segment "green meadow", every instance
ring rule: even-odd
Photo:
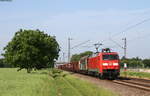
[[[129,71],[122,71],[121,74],[121,76],[134,77],[141,78],[145,78],[150,79],[150,73],[143,72],[139,72]]]
[[[29,74],[30,73],[26,73],[26,70],[24,70],[17,72],[17,69],[5,68],[1,68],[0,71],[0,96],[115,96],[117,95],[108,90],[101,88],[97,87],[97,86],[90,83],[86,81],[80,80],[79,78],[75,77],[68,73],[59,71],[60,70],[47,70],[35,71]]]

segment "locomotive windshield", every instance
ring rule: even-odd
[[[118,60],[119,58],[120,57],[116,54],[106,54],[108,55],[103,55],[103,60]]]

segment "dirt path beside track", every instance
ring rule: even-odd
[[[83,80],[86,80],[100,87],[102,87],[117,93],[118,94],[120,95],[118,96],[150,96],[150,92],[146,91],[131,87],[115,83],[112,82],[107,80],[101,80],[95,77],[93,77],[85,75],[74,73],[73,75]]]

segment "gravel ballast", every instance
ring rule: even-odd
[[[98,78],[86,75],[74,73],[73,75],[83,80],[86,80],[100,87],[102,87],[106,89],[110,90],[115,93],[115,91],[118,95],[119,93],[119,96],[150,96],[150,92],[135,88],[124,85],[119,84],[112,82],[108,80],[101,80]]]

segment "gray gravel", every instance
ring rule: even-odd
[[[115,83],[112,82],[108,80],[101,80],[95,77],[93,77],[85,75],[74,73],[76,74],[72,74],[75,76],[80,78],[81,79],[89,81],[94,84],[95,84],[100,87],[102,87],[106,89],[110,90],[117,93],[118,94],[120,95],[118,96],[150,96],[150,92],[146,91],[131,87]]]

